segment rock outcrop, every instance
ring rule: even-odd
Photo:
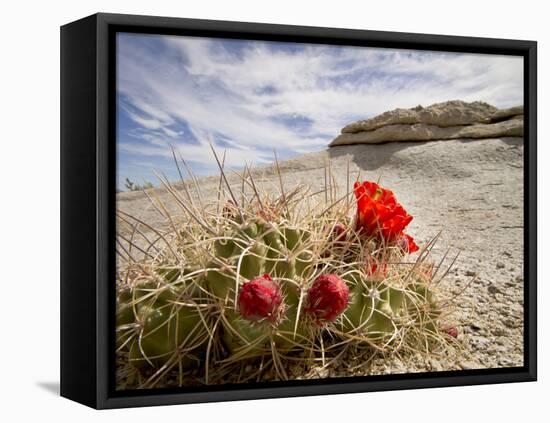
[[[523,106],[504,109],[500,109],[483,102],[466,102],[455,100],[442,103],[438,103],[425,108],[418,106],[412,109],[396,109],[366,120],[357,121],[346,126],[342,129],[342,133],[331,142],[330,146],[356,144],[373,144],[397,141],[426,141],[470,138],[474,139],[504,137],[523,137]]]

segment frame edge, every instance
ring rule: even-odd
[[[96,149],[94,180],[97,186],[94,208],[97,214],[93,220],[97,226],[94,239],[94,251],[98,258],[94,263],[94,301],[93,307],[95,328],[94,337],[96,357],[93,364],[94,398],[92,402],[79,401],[96,408],[116,408],[134,406],[143,406],[287,397],[423,388],[533,381],[537,380],[536,357],[536,106],[536,42],[531,41],[495,39],[342,29],[198,20],[194,19],[168,18],[100,13],[84,19],[93,19],[96,24],[96,37],[97,49],[93,68],[96,86],[96,94],[93,113],[97,113],[93,144]],[[109,217],[108,179],[109,157],[109,125],[107,109],[109,102],[109,62],[111,58],[109,50],[109,27],[119,25],[144,25],[160,29],[169,27],[204,28],[214,29],[214,25],[222,30],[251,34],[276,32],[280,34],[302,33],[315,34],[319,37],[339,37],[343,40],[362,34],[379,44],[389,37],[394,43],[406,36],[420,37],[427,46],[440,45],[440,50],[445,50],[445,46],[459,46],[467,40],[468,49],[480,44],[492,49],[512,48],[516,52],[521,51],[528,63],[529,102],[528,127],[529,152],[528,157],[530,167],[526,176],[529,183],[526,203],[529,207],[529,213],[524,216],[529,218],[528,230],[531,236],[525,246],[531,254],[529,265],[525,270],[529,289],[525,304],[530,304],[526,320],[529,324],[525,333],[530,347],[526,353],[527,364],[520,370],[510,369],[508,373],[479,375],[462,372],[458,375],[415,378],[400,380],[347,383],[335,381],[320,386],[280,387],[253,389],[236,389],[229,391],[165,394],[161,393],[139,396],[110,396],[108,372],[108,317],[103,313],[109,309],[108,275],[107,271],[109,260],[106,254],[109,237],[107,233]],[[62,395],[75,400],[79,399],[65,395],[62,381]],[[62,174],[62,199],[63,195],[63,178]]]
[[[60,264],[61,275],[60,312],[61,316],[60,333],[60,395],[91,407],[96,407],[96,333],[96,253],[94,247],[96,243],[95,227],[96,185],[95,181],[96,169],[95,157],[96,117],[96,16],[92,15],[61,27],[60,41],[61,55],[61,81],[60,85],[61,107],[60,113],[61,155],[60,183],[61,195],[60,213],[61,239]]]

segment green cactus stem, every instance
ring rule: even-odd
[[[163,305],[159,307],[141,306],[137,316],[141,326],[139,337],[135,340],[130,349],[130,361],[137,367],[150,366],[159,367],[168,361],[177,352],[178,348],[186,347],[192,349],[199,347],[204,341],[200,342],[200,336],[204,331],[203,323],[196,307]],[[196,361],[192,359],[190,363]]]
[[[273,337],[278,349],[285,351],[302,348],[306,347],[313,342],[307,326],[304,321],[304,311],[300,307],[301,290],[294,284],[288,282],[283,284],[284,299],[285,307],[285,312],[280,324],[277,326]]]
[[[268,346],[269,338],[267,331],[269,323],[265,322],[258,323],[249,321],[241,318],[239,314],[232,310],[225,310],[225,320],[223,340],[226,347],[231,355],[248,356],[257,356],[263,354]]]

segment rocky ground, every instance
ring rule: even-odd
[[[454,318],[459,328],[459,340],[465,350],[460,354],[443,356],[426,361],[419,356],[378,360],[368,373],[399,373],[421,371],[522,366],[523,362],[523,139],[518,137],[476,140],[466,139],[425,142],[399,142],[375,145],[352,145],[336,146],[324,151],[308,154],[279,163],[286,187],[299,183],[311,184],[314,189],[323,189],[326,162],[330,161],[333,174],[341,188],[345,189],[348,164],[352,179],[379,180],[383,186],[393,190],[400,201],[414,218],[407,231],[423,244],[441,231],[441,237],[434,251],[434,260],[443,255],[449,247],[451,255],[461,252],[452,270],[442,282],[442,289],[450,295],[461,293]],[[144,192],[117,194],[117,208],[157,227],[166,227],[165,219],[151,204]],[[266,189],[277,190],[278,178],[273,166],[255,170],[255,180]],[[218,189],[218,177],[206,177],[199,180],[205,198],[216,198]],[[163,200],[171,212],[178,214],[178,208],[161,188],[148,193]],[[235,187],[240,186],[237,176],[229,179]],[[341,375],[336,373],[319,375],[323,377]]]

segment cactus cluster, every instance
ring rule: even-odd
[[[373,185],[355,187],[356,203],[349,201],[349,193],[340,199],[322,201],[308,192],[308,187],[299,187],[274,197],[260,193],[249,171],[248,183],[254,195],[246,197],[242,191],[240,203],[227,184],[231,199],[220,198],[211,208],[195,205],[191,195],[184,195],[166,181],[165,185],[185,212],[178,226],[171,218],[171,238],[163,237],[164,247],[138,250],[145,253],[140,259],[119,259],[117,290],[117,347],[119,386],[147,387],[291,378],[287,369],[298,364],[306,375],[308,368],[320,364],[325,366],[348,350],[390,353],[406,347],[429,349],[450,339],[449,330],[440,329],[447,303],[437,298],[433,269],[426,260],[432,243],[427,244],[413,262],[405,260],[418,246],[402,230],[411,219],[390,192]],[[366,191],[369,198],[368,213],[361,209]]]
[[[207,265],[206,279],[211,293],[221,299],[225,299],[229,295],[235,297],[239,286],[239,279],[248,280],[267,274],[274,278],[282,280],[291,280],[296,277],[302,277],[312,264],[312,253],[305,248],[310,235],[307,229],[297,228],[285,223],[277,224],[258,218],[253,218],[245,223],[230,221],[228,228],[222,228],[222,235],[214,240],[214,255]]]

